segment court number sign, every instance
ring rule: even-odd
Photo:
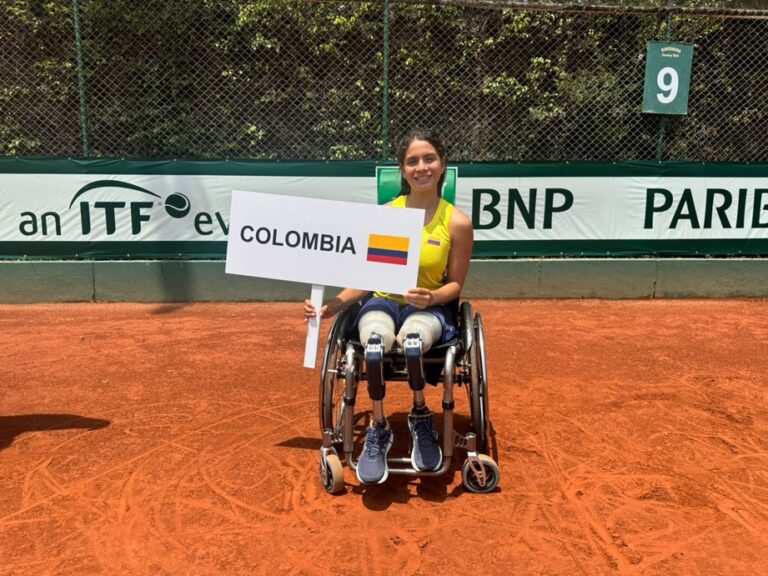
[[[652,41],[647,43],[647,52],[645,76],[643,106],[643,113],[677,115],[686,115],[688,111],[688,99],[691,75],[693,48],[693,44]]]

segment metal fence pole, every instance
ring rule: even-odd
[[[76,62],[78,79],[80,123],[82,136],[82,144],[83,156],[88,157],[89,153],[88,130],[88,118],[86,98],[86,89],[83,65],[82,50],[80,19],[80,9],[78,0],[73,0],[73,14],[75,38],[76,50]]]
[[[663,159],[667,118],[666,114],[660,117],[656,157],[657,161],[662,161]],[[672,13],[668,12],[667,16],[666,31],[666,40],[671,42],[672,36]],[[667,0],[667,7],[672,7],[674,4],[674,0]]]
[[[388,156],[389,138],[389,19],[390,13],[389,4],[389,0],[384,0],[383,27],[383,47],[382,45],[383,57],[382,118],[382,159],[386,160]]]

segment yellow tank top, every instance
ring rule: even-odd
[[[441,198],[432,220],[423,228],[417,284],[418,287],[434,290],[444,285],[447,273],[448,261],[451,245],[451,240],[449,230],[449,224],[453,209],[453,205]],[[401,295],[379,292],[375,292],[373,296],[388,298],[402,304],[406,303]],[[406,207],[407,196],[398,196],[389,206],[402,208]]]

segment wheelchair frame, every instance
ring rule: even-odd
[[[387,459],[390,474],[417,476],[439,476],[450,468],[455,446],[467,450],[467,458],[462,467],[462,481],[469,492],[488,493],[497,487],[501,472],[495,461],[485,453],[488,447],[488,384],[482,316],[478,313],[473,315],[471,304],[464,301],[459,308],[458,321],[459,335],[451,341],[434,347],[423,356],[423,363],[428,382],[443,382],[443,421],[442,440],[443,462],[436,471],[419,471],[413,468],[409,457],[391,457]],[[337,448],[341,448],[348,465],[355,471],[357,466],[353,453],[353,435],[356,418],[354,411],[359,383],[367,379],[364,369],[364,345],[349,336],[359,310],[359,305],[348,308],[336,317],[329,332],[323,356],[320,385],[319,413],[322,436],[320,459],[320,479],[326,491],[334,494],[344,488],[343,468]],[[467,386],[472,430],[464,435],[454,430],[454,384]],[[397,349],[384,354],[385,381],[407,381],[404,355]]]

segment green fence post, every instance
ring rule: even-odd
[[[389,11],[389,0],[384,0],[383,27],[383,69],[382,122],[382,159],[386,160],[388,155],[389,137]]]
[[[88,130],[88,119],[86,99],[86,90],[83,66],[82,47],[80,24],[80,12],[78,0],[73,0],[73,14],[76,50],[76,61],[79,90],[79,100],[80,122],[82,137],[82,144],[83,156],[88,157],[89,153]]]

